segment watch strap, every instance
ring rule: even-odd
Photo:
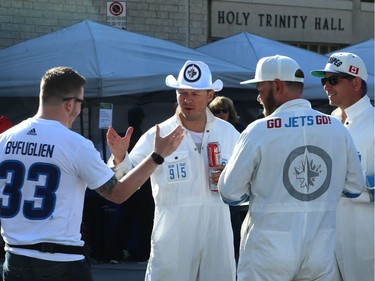
[[[151,155],[152,158],[154,162],[158,164],[158,165],[163,164],[164,160],[164,158],[160,155],[154,152]]]

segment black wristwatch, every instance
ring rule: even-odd
[[[159,164],[157,165],[163,164],[164,160],[164,158],[160,155],[154,152],[151,155],[151,156],[155,163]]]

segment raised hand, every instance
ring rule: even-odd
[[[123,161],[125,157],[127,151],[129,147],[130,139],[133,132],[133,128],[131,127],[128,128],[124,137],[122,137],[110,126],[107,131],[106,136],[107,142],[111,152],[113,154],[114,158],[114,163],[117,164]]]
[[[162,137],[160,135],[160,129],[158,125],[156,125],[156,130],[154,144],[154,152],[161,155],[163,157],[165,157],[169,155],[177,149],[177,148],[180,144],[184,136],[184,130],[182,126],[181,125],[177,126],[174,130],[167,135],[168,136]]]

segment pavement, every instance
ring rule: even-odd
[[[113,264],[106,263],[100,264],[92,264],[91,269],[94,281],[106,281],[110,280],[111,281],[144,281],[145,271],[146,273],[147,262],[121,262],[123,263]]]

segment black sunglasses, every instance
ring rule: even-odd
[[[71,99],[75,100],[74,101],[83,105],[85,104],[85,101],[82,99],[75,97],[65,97],[67,98],[62,98],[63,101],[73,100]]]
[[[213,110],[214,114],[220,114],[221,112],[225,114],[229,112],[229,110],[227,109],[215,109]]]
[[[331,77],[322,78],[321,81],[323,87],[324,85],[325,87],[327,80],[330,85],[334,86],[338,84],[339,79],[345,79],[350,80],[355,78],[356,77],[348,76],[329,76]]]

